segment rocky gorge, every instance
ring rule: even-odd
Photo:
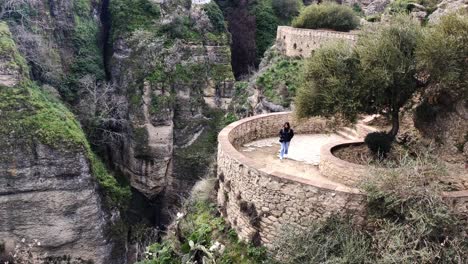
[[[197,204],[188,210],[184,206],[200,188],[211,194],[221,187],[216,180],[218,132],[229,123],[248,116],[294,109],[294,98],[300,86],[305,58],[285,55],[276,39],[277,25],[289,25],[300,8],[311,1],[293,1],[299,9],[286,15],[269,0],[243,1],[221,0],[0,0],[0,262],[19,263],[133,263],[144,260],[154,248],[166,243],[163,235],[175,233],[182,252],[203,251],[203,245],[190,244],[179,224],[188,221],[188,226],[202,226],[194,232],[206,241],[204,231],[219,228],[230,237],[233,250],[228,263],[257,263],[264,254],[263,249],[237,240],[237,236],[218,214],[219,208]],[[462,162],[466,151],[466,105],[458,101],[454,111],[444,111],[450,103],[442,100],[435,105],[439,111],[436,120],[413,123],[413,116],[408,114],[403,121],[400,141],[439,140],[449,160]],[[380,14],[392,1],[343,1],[345,5],[364,10],[362,16]],[[428,20],[436,20],[448,9],[466,8],[466,3],[458,1],[444,1]],[[428,102],[431,95],[422,94],[423,99],[405,108],[408,112],[422,102]],[[448,127],[456,127],[457,133],[448,133]],[[198,215],[191,220],[190,210],[195,210]],[[181,263],[173,256],[168,263]]]
[[[136,261],[133,256],[127,257],[129,221],[142,222],[151,227],[162,227],[169,222],[169,206],[175,207],[180,198],[189,192],[195,181],[209,169],[214,152],[212,139],[229,101],[234,80],[230,62],[229,35],[226,30],[222,14],[215,3],[193,3],[189,1],[170,1],[158,3],[150,1],[6,1],[2,1],[1,48],[1,95],[0,118],[2,126],[0,178],[0,245],[6,261],[32,243],[35,247],[30,250],[39,256],[62,257],[96,263],[123,263]],[[146,208],[149,213],[142,213],[134,206]],[[130,199],[130,189],[139,198]]]

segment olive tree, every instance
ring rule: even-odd
[[[331,43],[316,51],[315,55],[306,61],[304,71],[304,81],[302,85],[299,89],[296,98],[296,112],[299,118],[316,115],[330,116],[336,113],[341,113],[349,120],[353,121],[360,109],[359,98],[360,91],[355,88],[358,76],[358,61],[351,47],[348,43],[340,42]]]
[[[437,84],[438,88],[449,94],[454,98],[467,98],[468,94],[468,16],[460,13],[455,13],[442,17],[439,23],[426,29],[421,42],[418,46],[417,55],[418,69],[428,75],[430,84]]]
[[[416,58],[415,53],[418,42],[421,36],[421,30],[419,24],[407,16],[400,15],[396,17],[388,23],[382,24],[375,28],[368,28],[365,32],[359,39],[356,46],[355,51],[359,60],[359,84],[357,88],[363,91],[366,96],[362,97],[365,101],[362,102],[362,106],[368,111],[382,113],[390,115],[392,122],[392,127],[388,134],[393,138],[396,136],[399,130],[399,113],[400,109],[411,97],[418,87],[418,83],[416,77]]]
[[[306,66],[303,85],[298,92],[296,103],[299,117],[315,115],[329,115],[339,113],[349,120],[354,121],[358,112],[381,113],[389,115],[392,121],[392,128],[388,133],[392,139],[397,135],[399,128],[399,111],[417,89],[418,85],[416,77],[416,59],[415,52],[421,33],[420,26],[407,16],[397,16],[390,22],[367,28],[360,37],[353,50],[347,48],[341,44],[333,44],[319,50],[310,58]]]

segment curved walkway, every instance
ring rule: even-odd
[[[347,139],[337,134],[301,134],[294,137],[290,144],[288,159],[280,160],[278,156],[280,145],[277,137],[262,139],[245,144],[240,150],[244,155],[262,164],[273,172],[274,171],[291,174],[301,178],[316,179],[324,183],[338,184],[320,175],[318,168],[320,157],[320,150],[323,145],[335,142],[345,141]]]

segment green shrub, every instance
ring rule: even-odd
[[[298,15],[302,6],[302,2],[297,0],[272,0],[272,6],[277,16],[283,19],[289,20]]]
[[[430,82],[438,85],[439,89],[451,95],[455,98],[468,97],[468,65],[467,61],[468,55],[468,15],[464,14],[452,14],[441,18],[440,22],[434,26],[425,29],[422,40],[418,46],[416,53],[417,55],[417,65],[419,70],[429,74]]]
[[[350,120],[355,119],[359,109],[359,90],[354,87],[357,81],[357,67],[358,61],[352,51],[352,49],[346,42],[331,43],[316,51],[316,53],[305,62],[304,71],[304,78],[296,96],[296,113],[300,118],[317,115],[328,116],[332,115],[336,113],[341,113]]]
[[[384,132],[374,132],[367,134],[364,141],[367,146],[372,153],[380,158],[382,157],[386,157],[387,155],[390,151],[391,150],[392,138],[388,133]]]
[[[394,14],[397,13],[408,13],[411,11],[412,5],[410,4],[415,3],[415,1],[409,0],[395,0],[397,1],[392,1],[388,6],[387,8],[389,12]]]
[[[114,38],[119,36],[123,34],[131,32],[137,29],[145,29],[153,25],[155,19],[160,18],[160,9],[159,5],[149,0],[112,0],[109,5],[109,9],[111,14],[112,28],[112,34]]]
[[[204,5],[203,8],[210,20],[216,32],[224,32],[226,31],[226,27],[223,13],[219,7],[216,2],[212,1],[209,3]]]
[[[198,42],[202,40],[201,34],[193,29],[193,23],[189,16],[184,16],[176,15],[170,23],[161,26],[160,31],[161,32],[168,35],[172,39],[183,39],[191,41],[195,41]]]
[[[359,26],[359,20],[352,9],[352,8],[334,3],[328,2],[320,5],[314,4],[307,7],[302,11],[298,17],[293,20],[292,25],[294,27],[300,28],[317,29],[330,29],[340,31],[349,31],[354,29]]]
[[[274,43],[276,36],[276,31],[279,24],[280,26],[280,21],[276,15],[271,5],[271,1],[265,0],[259,0],[254,8],[253,13],[255,16],[256,29],[255,38],[256,50],[256,54],[257,64],[262,59],[264,54],[268,49]]]
[[[185,205],[186,213],[183,217],[177,220],[176,234],[171,234],[166,237],[162,243],[156,243],[147,248],[146,259],[140,263],[145,264],[200,263],[249,264],[264,263],[267,259],[265,248],[255,247],[238,240],[235,231],[227,227],[223,219],[216,215],[216,205],[207,202],[194,201]],[[217,242],[224,247],[224,250],[208,250]]]
[[[256,81],[257,86],[262,90],[265,97],[273,103],[282,105],[286,107],[290,105],[292,98],[294,98],[297,90],[302,80],[301,75],[303,64],[303,60],[287,59],[282,59],[269,67],[266,71],[259,75]]]
[[[363,232],[358,230],[351,224],[349,220],[336,217],[331,217],[323,222],[314,222],[304,229],[294,228],[285,228],[282,233],[281,238],[277,240],[272,251],[273,258],[279,260],[275,263],[289,264],[310,263],[371,263],[371,255],[370,248],[371,238]]]

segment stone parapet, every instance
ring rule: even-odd
[[[289,57],[300,57],[305,58],[310,57],[313,51],[319,48],[326,43],[335,40],[343,40],[352,44],[354,44],[357,40],[358,36],[356,31],[344,32],[325,30],[319,30],[296,28],[285,26],[278,26],[277,32],[276,45],[282,54]]]
[[[325,145],[321,150],[321,161],[319,166],[321,175],[337,183],[326,183],[315,178],[303,178],[277,171],[262,163],[249,158],[237,150],[240,146],[254,140],[276,136],[284,122],[289,121],[297,134],[308,134],[332,132],[336,128],[336,124],[323,118],[311,118],[297,123],[290,113],[271,113],[243,119],[228,126],[220,132],[218,138],[219,142],[218,153],[218,175],[219,185],[217,197],[219,209],[225,218],[237,232],[242,239],[249,240],[271,247],[276,240],[280,239],[284,228],[288,226],[303,228],[309,225],[313,221],[325,219],[332,215],[348,215],[357,223],[363,223],[366,217],[366,196],[354,186],[368,174],[366,166],[350,163],[333,156],[333,149],[343,144],[363,144],[359,140]],[[464,214],[468,213],[468,191],[447,192],[443,194],[444,199],[457,211]]]
[[[274,113],[247,118],[234,123],[225,128],[219,135],[218,162],[218,177],[219,181],[218,200],[220,211],[238,233],[241,238],[258,242],[270,247],[276,239],[280,239],[282,228],[288,226],[305,227],[313,221],[319,219],[324,219],[333,214],[351,215],[356,222],[361,222],[365,219],[366,205],[366,198],[358,189],[345,187],[338,184],[328,184],[313,178],[307,179],[271,170],[268,166],[246,157],[236,149],[244,144],[253,140],[276,136],[284,122],[290,121],[296,133],[311,134],[329,132],[333,130],[333,123],[325,119],[315,118],[304,120],[296,124],[290,113]]]
[[[334,150],[351,145],[360,145],[365,143],[362,141],[346,141],[348,142],[333,143],[327,144],[321,147],[319,168],[321,175],[335,182],[347,185],[348,186],[357,187],[369,174],[369,167],[362,165],[353,163],[340,159],[333,155]],[[468,190],[460,190],[462,191],[443,192],[442,197],[448,204],[452,208],[457,212],[468,215]],[[382,171],[387,170],[384,168],[380,168],[377,170]]]

